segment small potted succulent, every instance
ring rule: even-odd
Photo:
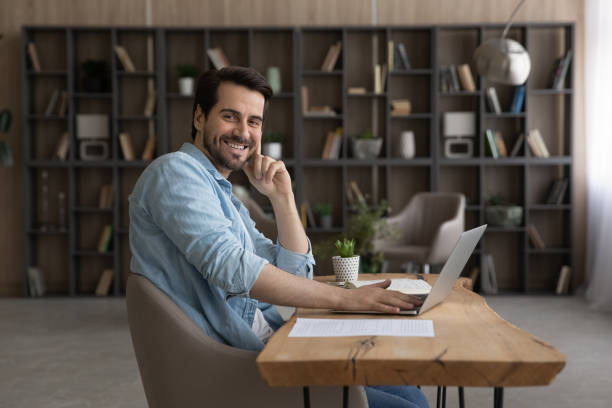
[[[510,203],[505,200],[498,194],[490,194],[486,201],[485,218],[488,225],[495,226],[506,227],[506,228],[519,226],[522,224],[523,214],[523,207]]]
[[[354,255],[355,243],[353,239],[344,238],[342,241],[338,240],[336,241],[335,245],[338,255],[332,257],[332,263],[335,276],[337,282],[352,282],[358,280],[359,266],[359,255]]]
[[[358,159],[370,159],[378,157],[380,153],[382,146],[383,139],[378,137],[374,135],[371,129],[367,128],[360,134],[352,138],[352,148],[354,157]]]
[[[104,60],[100,60],[88,59],[81,63],[82,76],[82,87],[85,92],[96,93],[102,93],[108,91],[108,63]]]
[[[314,207],[314,212],[318,215],[322,228],[327,229],[331,229],[333,225],[333,220],[332,216],[333,210],[331,203],[327,202],[319,202]]]
[[[265,132],[262,138],[262,154],[270,157],[276,160],[282,159],[282,144],[285,138],[283,133],[276,131],[270,130]]]
[[[198,73],[198,69],[196,66],[188,64],[182,64],[176,66],[176,71],[179,78],[178,82],[179,88],[179,93],[185,96],[189,96],[193,95],[194,91],[195,78]]]

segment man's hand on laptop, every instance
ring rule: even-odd
[[[358,311],[374,311],[384,313],[398,313],[402,310],[410,310],[422,304],[421,300],[415,296],[404,294],[400,292],[386,289],[392,282],[388,279],[384,281],[370,285],[363,286],[357,289],[345,290],[340,309],[349,311],[353,310]]]

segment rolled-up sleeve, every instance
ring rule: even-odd
[[[225,214],[211,180],[202,176],[202,170],[197,164],[188,159],[182,160],[166,161],[162,159],[154,164],[162,167],[155,172],[149,173],[156,175],[143,184],[143,189],[140,193],[143,199],[135,204],[140,206],[149,213],[153,221],[173,243],[192,265],[211,283],[221,288],[231,295],[247,295],[268,260],[244,248],[239,239],[232,231],[230,219]],[[147,207],[141,203],[148,203]]]

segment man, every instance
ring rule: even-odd
[[[207,72],[200,77],[194,102],[192,130],[193,144],[186,143],[176,152],[162,156],[149,165],[138,180],[130,197],[130,245],[132,253],[131,271],[145,276],[172,298],[203,331],[220,342],[244,349],[260,350],[271,335],[284,322],[272,304],[300,307],[333,308],[347,310],[370,310],[394,313],[421,303],[414,297],[385,289],[389,282],[349,291],[312,281],[313,256],[296,208],[290,177],[283,163],[260,154],[262,130],[265,112],[272,92],[264,78],[253,69],[232,67]],[[278,242],[274,244],[257,231],[245,208],[231,192],[231,185],[226,179],[232,172],[243,169],[252,185],[269,199],[274,211],[278,232]]]

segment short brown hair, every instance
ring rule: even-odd
[[[225,67],[219,70],[213,69],[206,71],[199,77],[194,102],[192,114],[192,121],[199,104],[206,118],[212,108],[218,102],[218,87],[223,82],[231,82],[261,93],[265,98],[264,113],[266,111],[273,92],[266,80],[261,74],[251,67],[241,67],[234,66],[230,67]],[[195,139],[197,131],[192,122],[192,139]]]

